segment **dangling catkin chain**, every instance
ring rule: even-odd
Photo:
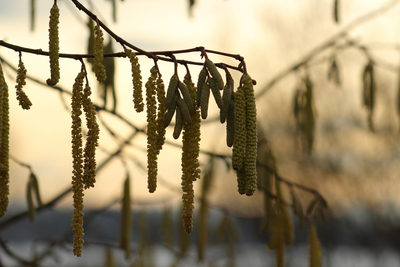
[[[93,69],[95,73],[97,80],[101,83],[103,83],[106,79],[106,72],[105,68],[103,64],[103,50],[104,42],[103,33],[99,25],[97,24],[94,28],[95,34],[94,55],[94,60]]]
[[[3,217],[7,210],[9,200],[8,195],[9,197],[9,133],[10,129],[9,118],[9,98],[8,87],[5,80],[1,64],[0,65],[0,218]]]
[[[59,55],[59,28],[58,28],[60,12],[55,0],[50,12],[49,31],[49,48],[50,74],[50,78],[46,81],[48,85],[53,86],[57,84],[60,78]]]
[[[76,77],[73,87],[71,104],[72,112],[72,128],[71,132],[72,138],[73,173],[72,180],[73,201],[74,211],[72,219],[72,226],[74,234],[73,243],[73,254],[80,257],[82,253],[83,241],[83,206],[83,170],[82,147],[82,124],[80,116],[82,113],[82,96],[84,73],[82,70]]]
[[[190,115],[192,123],[191,125],[185,122],[183,126],[182,149],[182,183],[183,197],[182,195],[183,204],[182,219],[184,228],[187,233],[191,232],[193,228],[193,219],[194,199],[193,182],[200,178],[200,165],[198,160],[200,148],[199,141],[200,143],[200,125],[201,121],[199,108],[195,106],[194,112]],[[196,89],[188,72],[184,78],[184,83],[189,91],[191,99],[194,102],[196,98]]]
[[[157,164],[158,148],[158,141],[156,111],[156,85],[157,73],[157,69],[155,66],[150,70],[151,74],[145,85],[146,89],[146,95],[147,117],[147,156],[148,178],[148,188],[150,193],[152,193],[156,190],[157,182],[157,174],[158,168]]]
[[[125,49],[125,54],[129,57],[131,64],[132,79],[133,87],[133,99],[135,110],[138,112],[142,112],[144,109],[143,99],[142,92],[142,79],[140,67],[136,54],[134,53],[129,49]]]
[[[90,187],[94,187],[95,179],[96,165],[95,152],[98,145],[99,133],[99,126],[96,120],[96,111],[90,98],[91,92],[90,84],[86,84],[82,97],[82,103],[86,118],[86,122],[88,130],[86,142],[84,150],[84,156],[83,179],[84,185],[86,189]]]

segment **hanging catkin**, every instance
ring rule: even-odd
[[[183,193],[182,197],[183,203],[182,219],[184,228],[187,233],[191,232],[193,228],[193,219],[194,199],[193,182],[200,178],[200,165],[198,160],[200,148],[199,144],[200,140],[200,123],[201,121],[199,108],[196,106],[193,113],[191,115],[192,124],[190,126],[186,121],[183,126],[182,149],[182,189]],[[185,74],[184,82],[188,89],[192,100],[194,102],[196,98],[196,90],[189,74]]]
[[[53,86],[57,84],[60,78],[59,55],[59,26],[58,28],[60,12],[57,5],[57,1],[55,1],[50,11],[49,32],[49,50],[50,72],[50,78],[46,81],[48,85]]]
[[[257,187],[257,172],[256,168],[257,148],[258,137],[257,136],[258,133],[257,128],[257,120],[256,107],[253,87],[252,80],[249,75],[243,75],[243,89],[245,93],[246,111],[246,143],[244,165],[245,172],[246,178],[246,186],[245,193],[249,196],[253,194]]]
[[[19,101],[19,105],[24,109],[26,110],[30,109],[30,108],[32,104],[28,97],[22,89],[25,84],[26,86],[26,75],[27,71],[22,61],[21,54],[19,56],[19,61],[17,73],[16,82],[17,83],[15,87],[16,89],[17,100]]]
[[[83,241],[83,206],[83,168],[82,145],[82,124],[80,116],[82,113],[82,97],[84,73],[82,70],[76,77],[73,87],[71,104],[72,112],[72,129],[71,133],[72,137],[72,145],[73,167],[72,185],[73,199],[74,213],[72,219],[72,226],[74,234],[73,243],[73,251],[74,255],[80,257],[82,253]]]
[[[132,78],[133,88],[133,97],[134,107],[137,112],[141,112],[144,110],[144,106],[142,92],[142,79],[140,67],[136,54],[134,53],[129,49],[125,49],[125,54],[129,57],[131,65]]]
[[[150,69],[151,74],[148,80],[145,85],[146,89],[146,95],[147,117],[147,156],[148,178],[148,188],[150,193],[152,193],[156,190],[157,184],[157,176],[158,168],[157,164],[158,148],[157,122],[156,113],[156,85],[157,73],[157,69],[155,66]]]
[[[239,87],[236,92],[235,96],[235,100],[234,125],[235,125],[234,130],[234,141],[232,151],[232,165],[233,169],[238,171],[243,168],[243,160],[245,155],[246,139],[246,107],[245,92],[243,88]]]
[[[7,210],[9,200],[8,195],[9,197],[9,134],[10,130],[9,117],[9,98],[8,87],[5,80],[1,64],[0,65],[0,218],[3,217]]]
[[[105,68],[103,64],[103,52],[104,42],[103,33],[101,29],[98,24],[94,27],[95,34],[94,55],[94,60],[93,69],[95,73],[97,79],[101,84],[105,81],[107,77]]]
[[[82,101],[83,109],[85,113],[86,119],[86,123],[88,130],[86,142],[84,150],[84,157],[83,180],[85,188],[94,187],[95,179],[96,165],[95,152],[98,145],[99,133],[99,126],[96,120],[96,111],[90,98],[91,92],[90,85],[86,84],[82,97],[83,97]]]
[[[159,74],[159,75],[156,82],[156,88],[158,105],[157,124],[157,146],[158,154],[159,154],[164,144],[165,140],[165,135],[166,131],[164,125],[164,120],[166,111],[165,108],[165,86],[161,76],[161,74]]]

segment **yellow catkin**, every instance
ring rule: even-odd
[[[257,171],[256,167],[257,153],[258,136],[257,123],[257,117],[255,100],[254,91],[253,87],[252,80],[249,75],[243,75],[243,89],[245,93],[246,111],[246,136],[245,161],[244,165],[245,170],[246,180],[246,195],[251,196],[257,188]]]
[[[125,54],[129,57],[131,65],[132,78],[133,88],[133,97],[134,107],[137,112],[141,112],[144,110],[144,106],[142,92],[142,79],[140,67],[136,54],[134,53],[129,49],[125,49]]]
[[[73,167],[72,186],[74,211],[72,219],[72,226],[74,234],[73,243],[73,251],[74,255],[80,257],[82,253],[84,231],[83,233],[83,195],[83,168],[82,145],[82,124],[80,116],[82,113],[82,96],[83,86],[84,72],[80,72],[76,78],[73,86],[71,106],[72,110],[72,132],[71,130],[72,138],[72,145]]]
[[[88,130],[86,142],[84,150],[84,159],[83,180],[85,188],[94,187],[95,179],[96,165],[95,152],[98,145],[99,133],[99,126],[96,120],[96,111],[90,98],[91,92],[90,85],[86,84],[83,94],[82,103],[86,118],[86,123]]]
[[[7,210],[9,200],[8,195],[9,197],[9,134],[10,130],[9,117],[9,98],[8,87],[5,81],[3,71],[0,63],[0,218],[3,217]]]
[[[103,50],[104,42],[103,33],[98,24],[94,28],[95,34],[94,55],[94,60],[93,69],[95,73],[97,79],[101,84],[105,81],[107,77],[105,68],[103,64]]]
[[[198,160],[200,148],[199,144],[201,139],[200,135],[200,125],[201,121],[200,116],[200,111],[197,106],[191,116],[192,124],[190,125],[184,122],[182,141],[182,164],[181,162],[182,170],[182,189],[183,193],[182,198],[183,203],[182,218],[183,225],[186,232],[189,233],[193,230],[193,219],[194,199],[193,182],[200,178],[200,165]],[[189,74],[185,74],[184,82],[190,93],[193,102],[196,100],[196,90]]]
[[[30,109],[30,108],[32,104],[28,97],[22,89],[23,86],[26,85],[26,75],[27,71],[22,60],[20,54],[17,73],[16,82],[17,83],[15,87],[16,89],[17,100],[19,101],[19,105],[24,109],[26,110]]]
[[[49,31],[49,50],[50,72],[50,78],[46,81],[48,85],[53,86],[57,84],[60,78],[59,55],[59,26],[58,28],[60,12],[55,0],[50,12]]]
[[[166,112],[165,107],[165,86],[160,73],[158,79],[157,77],[156,88],[158,105],[157,124],[157,146],[158,154],[159,154],[164,144],[165,140],[165,135],[166,131],[164,125],[164,120]]]
[[[238,171],[243,168],[243,163],[245,154],[246,140],[246,106],[245,93],[243,88],[239,87],[235,95],[235,100],[234,135],[234,141],[232,151],[232,166],[234,170]]]
[[[156,89],[157,69],[158,68],[154,67],[150,70],[151,74],[145,85],[146,89],[146,95],[147,117],[147,156],[148,178],[148,188],[150,193],[155,192],[157,185],[157,176],[158,168],[157,164],[158,148],[157,142],[158,138],[157,131],[158,125],[157,127],[156,108]]]
[[[320,242],[318,238],[317,231],[314,223],[311,223],[310,225],[308,237],[309,241],[309,249],[310,263],[310,267],[321,267],[322,265],[322,251]]]

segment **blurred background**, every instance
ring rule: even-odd
[[[313,189],[320,193],[328,203],[328,222],[316,218],[317,227],[323,249],[323,266],[400,266],[399,244],[399,183],[400,165],[399,118],[400,6],[397,1],[270,0],[226,1],[197,0],[190,9],[190,1],[128,0],[116,2],[116,21],[113,20],[113,5],[111,1],[80,1],[89,8],[115,33],[134,45],[147,51],[187,49],[199,46],[243,56],[249,73],[256,82],[258,120],[276,160],[279,173],[284,179]],[[264,218],[263,192],[259,189],[252,198],[237,194],[236,175],[221,158],[215,158],[212,186],[208,194],[209,242],[203,259],[198,252],[197,216],[190,238],[192,245],[183,258],[179,249],[181,154],[181,139],[172,139],[172,128],[167,130],[168,143],[159,156],[159,181],[156,193],[148,194],[146,166],[146,134],[138,133],[117,157],[113,157],[98,174],[95,188],[85,191],[85,244],[82,258],[72,257],[70,219],[72,212],[72,195],[67,195],[50,208],[38,213],[33,223],[26,217],[4,226],[7,219],[27,210],[25,190],[31,171],[16,161],[26,163],[37,176],[44,204],[50,201],[70,186],[72,167],[70,132],[70,114],[62,102],[71,103],[69,95],[29,80],[24,88],[34,106],[28,111],[21,109],[15,97],[14,88],[16,72],[2,62],[10,93],[10,154],[18,161],[10,160],[10,205],[8,213],[0,221],[0,237],[14,253],[25,259],[39,255],[55,243],[62,244],[40,263],[45,266],[99,266],[111,258],[120,266],[223,266],[275,266],[275,252],[267,249],[268,234],[260,232]],[[31,1],[23,0],[8,1],[2,0],[0,4],[0,37],[3,41],[28,48],[48,50],[48,19],[52,1],[35,0],[34,31],[31,22]],[[60,0],[60,53],[87,54],[88,27],[86,15],[78,10],[71,1]],[[115,86],[117,94],[117,112],[138,128],[145,128],[147,114],[135,112],[132,101],[132,82],[130,64],[126,58],[115,58]],[[111,113],[103,112],[97,162],[105,162],[133,132],[132,127]],[[125,260],[122,251],[118,249],[120,200],[127,171],[131,178],[133,218],[133,259]],[[293,114],[296,92],[303,90],[306,78],[313,84],[312,108],[315,121],[311,150],[307,151],[301,126]],[[219,155],[231,155],[231,150],[225,145],[225,125],[213,120],[220,113],[212,99],[208,119],[202,123],[201,150]],[[296,241],[286,252],[286,266],[308,266],[307,228],[300,228],[294,215]],[[22,58],[30,76],[44,82],[49,76],[48,57],[23,53]],[[228,243],[216,243],[215,232],[226,214],[237,230],[238,239],[232,251]],[[61,74],[60,87],[70,92],[75,78],[80,69],[80,62],[72,59],[60,59]],[[363,104],[365,92],[365,69],[369,62],[373,62],[374,106],[372,110]],[[0,58],[16,67],[18,63],[18,53],[0,45]],[[4,248],[0,249],[0,262],[5,266],[20,266]],[[140,55],[143,82],[147,81],[153,61]],[[173,73],[173,63],[159,62],[165,84]],[[90,75],[90,83],[94,91],[94,103],[103,105],[95,77]],[[313,196],[308,190],[297,189],[297,193],[305,208]],[[235,60],[212,54],[212,61],[236,65]],[[170,224],[174,245],[168,246],[163,228]],[[203,171],[208,169],[210,157],[204,153],[199,156]],[[199,52],[179,55],[183,59],[201,61]],[[201,180],[195,183],[195,195],[201,197]],[[191,70],[195,83],[200,67],[192,66]],[[232,70],[236,87],[241,74]],[[124,51],[114,41],[114,52]],[[104,124],[113,130],[114,136],[104,128]],[[202,201],[195,201],[196,213]],[[179,68],[182,78],[185,72],[184,66]],[[335,2],[339,5],[335,17]]]

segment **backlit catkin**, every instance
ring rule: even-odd
[[[246,177],[246,195],[251,196],[257,188],[257,172],[256,168],[258,135],[257,126],[257,119],[255,99],[253,86],[251,77],[247,75],[243,75],[243,89],[245,93],[246,111],[246,143],[244,165]]]
[[[183,129],[182,146],[182,183],[183,197],[182,195],[183,204],[182,219],[184,228],[187,233],[191,232],[193,228],[193,219],[194,199],[193,182],[200,178],[200,165],[198,160],[200,148],[199,141],[200,143],[200,125],[201,121],[199,108],[196,106],[194,111],[191,115],[192,124],[184,123]],[[194,102],[196,98],[196,89],[191,79],[189,74],[185,74],[184,82],[188,89],[192,100]]]
[[[131,65],[132,78],[133,88],[133,97],[134,107],[137,112],[141,112],[144,110],[144,106],[142,92],[142,79],[140,67],[136,54],[134,53],[129,49],[125,49],[125,54],[129,57]]]
[[[9,200],[8,195],[9,197],[9,134],[10,130],[9,117],[9,98],[8,87],[5,81],[3,71],[0,63],[0,218],[3,217],[7,210]]]
[[[74,255],[80,257],[82,253],[82,249],[84,241],[83,240],[84,233],[83,232],[83,195],[83,169],[82,146],[82,124],[80,116],[82,113],[82,96],[84,73],[82,70],[76,77],[73,87],[71,104],[72,114],[71,113],[72,120],[72,129],[71,133],[72,137],[72,145],[73,167],[72,185],[73,199],[74,213],[72,217],[72,226],[74,234],[73,243],[73,251]]]
[[[94,27],[95,34],[94,55],[94,60],[93,69],[95,73],[97,80],[101,83],[105,81],[107,77],[106,76],[106,72],[105,68],[103,64],[103,50],[104,42],[103,33],[101,29],[98,24]]]
[[[50,78],[46,81],[48,85],[53,86],[57,84],[60,78],[59,55],[59,26],[58,28],[60,12],[55,0],[50,12],[49,31],[49,50],[50,72]]]
[[[166,111],[165,108],[165,86],[160,73],[158,79],[157,77],[156,88],[158,105],[157,124],[157,146],[158,154],[159,154],[164,144],[165,140],[165,135],[166,131],[164,125],[164,120]]]
[[[241,87],[239,87],[236,92],[235,97],[235,103],[234,126],[235,124],[234,131],[234,141],[232,151],[232,166],[234,170],[238,171],[243,168],[243,163],[245,154],[246,140],[246,98],[244,89]]]
[[[157,182],[157,176],[158,168],[157,164],[158,150],[157,139],[158,141],[157,129],[156,108],[156,89],[157,69],[158,68],[154,67],[150,70],[151,74],[145,85],[146,89],[146,95],[147,117],[147,156],[148,178],[148,188],[150,193],[152,193],[156,190]]]
[[[22,60],[20,54],[17,73],[16,82],[17,83],[15,87],[16,89],[17,100],[19,101],[19,105],[24,109],[26,110],[30,109],[30,108],[32,104],[28,97],[22,89],[22,88],[26,83],[26,75],[27,71]]]
[[[86,84],[83,94],[82,103],[86,118],[86,123],[88,130],[86,142],[84,150],[84,157],[83,180],[85,188],[94,187],[95,179],[96,165],[95,152],[98,145],[99,133],[99,126],[96,120],[96,111],[90,98],[91,92],[90,85]]]

